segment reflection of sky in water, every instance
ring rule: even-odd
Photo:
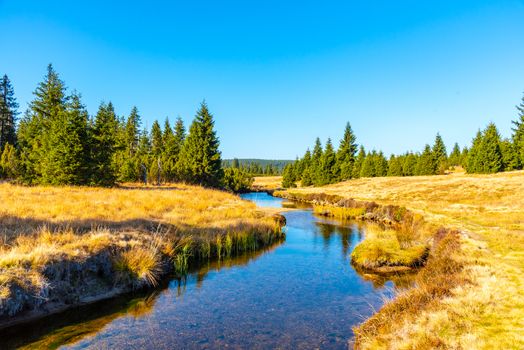
[[[168,288],[162,291],[146,312],[128,312],[107,322],[98,332],[70,345],[71,348],[132,349],[197,348],[300,348],[346,348],[352,335],[351,327],[359,323],[372,313],[373,308],[379,308],[384,295],[391,295],[392,282],[387,282],[385,287],[375,289],[372,282],[364,280],[349,264],[349,253],[361,239],[361,230],[355,224],[345,225],[316,217],[309,211],[292,211],[285,213],[287,221],[287,235],[286,242],[250,259],[233,260],[228,267],[219,269],[217,263],[211,264],[190,275],[182,286],[176,281],[171,281]],[[264,194],[257,193],[246,196],[261,204],[275,206],[282,201]]]

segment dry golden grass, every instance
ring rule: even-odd
[[[282,187],[282,176],[263,176],[259,177],[255,177],[253,183],[252,188],[256,190],[268,190],[268,191],[277,189]]]
[[[387,204],[400,205],[422,215],[431,224],[457,229],[466,234],[461,235],[461,252],[456,256],[464,265],[463,276],[467,276],[471,283],[459,285],[435,305],[421,312],[414,313],[395,325],[389,334],[376,335],[380,338],[361,343],[362,348],[426,348],[437,346],[444,348],[485,349],[501,348],[508,349],[524,349],[524,171],[518,171],[491,175],[470,175],[458,173],[438,176],[373,178],[359,179],[322,187],[293,189],[288,192],[301,194],[322,193]]]
[[[105,271],[106,278],[112,276],[116,287],[156,285],[160,276],[166,272],[166,263],[174,265],[175,272],[182,274],[187,271],[190,258],[199,259],[219,258],[266,246],[281,238],[280,223],[270,213],[259,211],[253,203],[242,200],[237,196],[221,191],[179,184],[159,188],[134,186],[113,189],[78,187],[25,187],[0,183],[0,317],[39,305],[49,294],[58,299],[62,297],[53,285],[48,286],[47,279],[54,279],[60,284],[69,283],[73,289],[85,277],[83,269],[90,271],[94,266]],[[69,264],[76,264],[79,276],[62,281],[62,269]]]

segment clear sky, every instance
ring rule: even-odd
[[[134,104],[138,107],[145,125],[150,127],[153,120],[180,115],[188,125],[204,97],[215,117],[224,158],[248,157],[288,159],[302,154],[318,135],[324,141],[331,136],[337,146],[346,121],[350,121],[360,143],[369,149],[383,149],[387,154],[420,149],[440,131],[449,149],[454,141],[467,145],[478,128],[493,120],[504,137],[510,135],[510,121],[516,118],[515,107],[524,92],[524,0],[356,1],[211,0],[207,1],[40,1],[0,0],[0,73],[8,73],[23,111],[26,107],[38,82],[42,80],[48,63],[52,62],[69,88],[80,91],[90,113],[95,113],[101,100],[112,101],[119,115],[127,115]]]

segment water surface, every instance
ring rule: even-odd
[[[284,213],[287,221],[285,242],[259,252],[203,266],[190,274],[185,281],[173,280],[151,294],[122,297],[92,306],[76,309],[9,333],[9,345],[58,346],[67,349],[201,349],[233,348],[238,349],[278,348],[295,349],[347,349],[352,336],[352,326],[361,322],[382,304],[383,297],[392,294],[391,282],[382,283],[366,280],[353,269],[349,261],[349,253],[362,238],[364,229],[356,224],[329,220],[315,216],[309,208]],[[249,193],[241,196],[261,206],[280,207],[285,206],[284,200],[262,193]]]

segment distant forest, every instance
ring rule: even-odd
[[[267,176],[282,175],[283,170],[285,166],[294,162],[293,160],[280,160],[258,159],[239,159],[235,158],[233,159],[229,159],[223,160],[222,164],[226,168],[237,168],[241,169],[254,176]]]
[[[408,152],[398,155],[392,154],[387,158],[382,151],[372,150],[367,152],[364,147],[356,143],[357,139],[349,123],[346,124],[345,132],[336,151],[330,138],[323,148],[319,138],[317,138],[312,150],[308,149],[303,157],[291,164],[286,165],[283,172],[283,187],[295,187],[299,181],[301,186],[324,185],[351,179],[369,177],[430,175],[443,174],[450,168],[461,166],[469,173],[487,173],[524,169],[524,96],[520,105],[516,106],[518,114],[516,120],[512,121],[512,136],[508,139],[502,139],[495,124],[491,123],[483,130],[479,129],[470,146],[462,149],[455,142],[449,154],[440,134],[437,134],[432,144],[426,144],[421,152]]]

